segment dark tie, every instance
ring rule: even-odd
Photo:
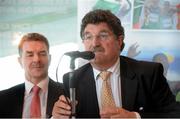
[[[109,78],[110,79],[111,72],[105,71],[104,71],[100,73],[100,77],[101,77],[103,81],[102,85],[101,94],[101,106],[102,108],[107,107],[115,107],[115,102],[113,98],[111,86],[110,82]]]
[[[41,116],[41,112],[40,99],[39,94],[40,88],[39,87],[35,85],[32,90],[33,92],[33,97],[31,102],[30,113],[30,118],[40,118]]]

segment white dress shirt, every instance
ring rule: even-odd
[[[110,77],[110,81],[113,95],[116,106],[117,107],[122,107],[122,102],[121,87],[120,69],[120,58],[118,58],[118,59],[114,65],[108,69],[106,70],[112,72],[111,76]],[[98,100],[99,108],[101,108],[101,91],[103,80],[99,80],[102,78],[98,75],[102,72],[98,70],[94,68],[93,68],[95,83],[96,81],[96,89]],[[136,119],[141,119],[140,115],[136,112],[134,112],[136,116]]]
[[[21,117],[26,118],[30,118],[30,109],[31,101],[33,97],[32,89],[34,85],[34,84],[27,80],[25,80],[25,92],[24,99],[23,112],[23,116]],[[47,102],[48,88],[49,78],[47,78],[41,81],[41,82],[36,85],[39,86],[41,89],[39,93],[41,105],[41,116],[42,118],[46,118],[46,112]]]
[[[120,72],[120,60],[118,57],[118,59],[114,65],[108,69],[106,70],[112,72],[111,77],[110,75],[110,80],[112,91],[112,92],[116,106],[117,107],[122,107],[122,102],[121,91],[121,87]],[[93,68],[95,83],[96,81],[96,89],[98,100],[99,107],[101,108],[101,91],[103,80],[99,80],[102,78],[98,75],[102,72],[98,70],[94,68]]]

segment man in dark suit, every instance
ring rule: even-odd
[[[122,56],[118,56],[124,47],[124,30],[119,19],[109,11],[103,10],[95,10],[86,14],[82,20],[81,29],[81,36],[86,50],[95,52],[95,58],[85,65],[74,71],[74,74],[72,79],[75,83],[77,104],[76,109],[76,117],[90,117],[113,118],[113,117],[120,118],[128,118],[151,117],[180,117],[180,109],[179,105],[175,100],[175,98],[170,89],[167,83],[166,79],[163,75],[163,68],[161,64],[157,63],[147,62],[143,61],[139,61]],[[69,99],[62,95],[59,99],[55,104],[53,110],[53,117],[69,117],[71,114],[71,107],[69,104]],[[107,97],[105,97],[103,92],[104,86],[104,80],[100,75],[105,71],[111,72],[109,78],[110,79],[107,85],[112,87],[109,89],[111,93],[111,103],[109,103],[104,106],[104,98],[107,103]],[[65,74],[63,78],[65,90],[69,98],[69,74]]]
[[[18,60],[22,67],[25,71],[25,83],[24,83],[2,91],[0,91],[0,118],[6,118],[4,117],[13,118],[32,118],[30,117],[37,118],[44,118],[51,117],[52,115],[52,109],[54,104],[58,99],[61,94],[63,94],[63,91],[62,84],[55,82],[51,79],[48,76],[48,68],[50,63],[51,57],[49,53],[49,44],[47,38],[40,34],[36,33],[29,33],[25,35],[24,35],[21,40],[19,46],[19,52],[20,58],[19,56]],[[31,101],[36,98],[34,98],[34,94],[33,90],[34,86],[39,87],[38,99],[37,97],[39,103],[35,103],[40,105],[38,109],[39,116],[35,116],[33,110],[36,110],[37,105],[33,106],[32,102]],[[37,114],[36,111],[35,114]]]

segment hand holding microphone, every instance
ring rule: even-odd
[[[54,105],[52,113],[53,118],[69,118],[71,115],[71,105],[68,103],[70,103],[70,99],[65,97],[66,96],[62,95],[58,98],[60,99],[57,101],[56,102]]]

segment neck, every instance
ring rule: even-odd
[[[106,70],[110,68],[114,65],[115,65],[116,61],[117,63],[118,58],[114,58],[114,60],[108,63],[100,64],[95,62],[91,62],[91,65],[96,69],[100,71],[102,71]]]
[[[41,81],[46,79],[46,77],[40,77],[42,78],[38,77],[39,78],[35,77],[33,77],[29,78],[31,77],[26,77],[27,80],[36,85],[41,82]]]

